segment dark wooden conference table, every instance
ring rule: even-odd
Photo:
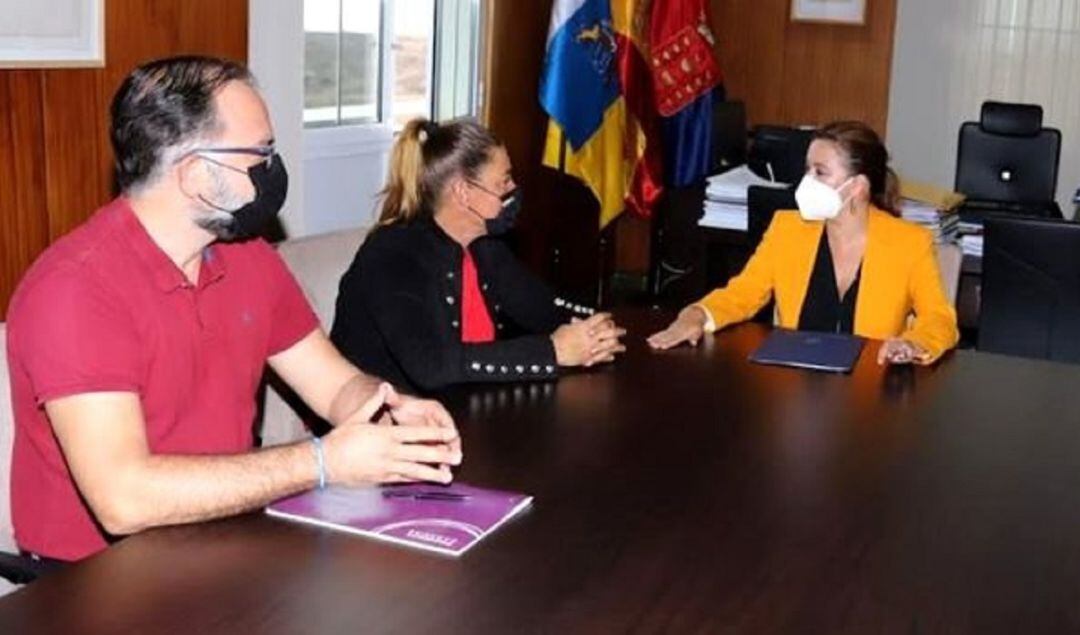
[[[620,314],[632,334],[629,353],[612,367],[565,377],[555,384],[473,388],[451,391],[444,399],[461,425],[466,457],[459,480],[534,494],[532,510],[506,525],[460,559],[435,556],[254,514],[220,522],[151,531],[124,541],[95,557],[0,600],[0,632],[7,633],[605,633],[637,632],[712,633],[1060,633],[1080,630],[1080,368],[959,350],[934,368],[879,368],[870,344],[852,375],[840,376],[753,365],[745,360],[768,331],[759,325],[738,326],[695,349],[650,353],[640,338],[666,322],[667,314],[641,311]]]

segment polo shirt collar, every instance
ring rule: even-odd
[[[127,200],[119,197],[117,215],[119,228],[125,240],[149,271],[159,289],[167,293],[191,285],[184,273],[153,240],[134,212]],[[226,269],[216,245],[210,245],[203,250],[198,286],[201,288],[222,278]]]
[[[215,243],[208,246],[203,250],[199,284],[200,288],[204,287],[212,283],[220,280],[225,274],[226,270],[225,263],[221,256],[219,246]]]

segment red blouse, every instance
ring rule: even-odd
[[[461,325],[461,342],[466,343],[483,343],[495,341],[495,328],[480,287],[476,265],[469,251],[465,248],[462,263]]]

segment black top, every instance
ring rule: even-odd
[[[470,245],[483,297],[496,328],[496,342],[469,345],[461,342],[461,273],[463,250],[431,218],[423,218],[378,228],[366,239],[340,283],[335,318],[330,337],[337,347],[353,364],[410,392],[426,392],[456,383],[550,379],[558,372],[550,333],[573,317],[592,314],[592,310],[555,297],[550,289],[522,265],[501,240],[482,236]]]
[[[843,333],[849,334],[853,333],[855,311],[861,278],[861,262],[854,280],[842,299],[839,295],[832,257],[826,233],[822,231],[816,258],[801,311],[798,330]]]

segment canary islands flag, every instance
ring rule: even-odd
[[[541,104],[550,117],[543,160],[544,164],[581,179],[600,201],[600,223],[602,228],[623,210],[638,159],[644,152],[644,135],[637,132],[627,145],[627,130],[638,130],[627,126],[628,112],[620,83],[618,33],[627,31],[629,26],[616,23],[624,19],[622,14],[613,17],[610,0],[556,0],[553,7],[540,90]]]
[[[654,94],[661,122],[664,176],[665,186],[684,187],[699,182],[707,176],[712,165],[712,113],[714,100],[722,100],[722,75],[713,54],[714,41],[705,0],[656,0],[653,5],[649,29],[649,49],[652,59]]]

